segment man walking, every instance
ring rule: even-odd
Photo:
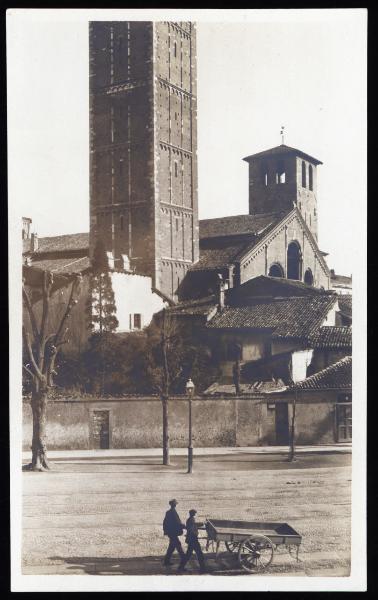
[[[189,511],[189,517],[186,523],[186,528],[187,532],[186,537],[186,542],[188,546],[186,554],[182,559],[179,567],[179,571],[186,571],[185,567],[187,563],[191,557],[193,550],[195,552],[199,563],[201,573],[206,572],[206,568],[205,561],[200,544],[198,540],[198,528],[204,525],[201,523],[196,523],[195,516],[197,512],[194,508]]]
[[[185,555],[178,536],[182,536],[184,527],[176,510],[176,507],[178,503],[176,499],[171,499],[169,503],[171,507],[166,513],[163,523],[163,527],[164,535],[169,536],[169,545],[164,560],[164,565],[167,566],[171,565],[170,560],[175,549],[177,550],[182,561],[185,557]]]

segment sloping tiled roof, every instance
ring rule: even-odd
[[[352,331],[351,327],[341,326],[321,326],[318,331],[311,336],[308,340],[312,348],[351,348],[352,344]]]
[[[215,315],[207,325],[208,328],[217,329],[270,329],[273,333],[273,337],[284,338],[306,338],[315,332],[321,325],[336,300],[337,294],[324,294],[302,297],[277,298],[257,301],[248,306],[234,307],[226,307],[222,312]]]
[[[182,302],[178,304],[167,309],[167,312],[172,315],[184,316],[201,315],[205,316],[209,314],[217,305],[217,301],[214,295],[203,298],[195,300]]]
[[[244,249],[249,247],[251,243],[243,241],[245,242],[233,243],[224,247],[217,247],[200,249],[200,257],[198,261],[190,267],[190,271],[201,270],[210,270],[223,268],[232,264],[236,260],[238,256]]]
[[[352,356],[346,356],[346,357],[311,376],[287,388],[289,390],[296,389],[301,390],[324,389],[351,389],[352,385]]]
[[[76,250],[88,250],[89,246],[89,233],[80,233],[49,237],[44,237],[38,238],[38,248],[36,253],[55,252],[60,252]],[[30,252],[31,238],[23,240],[23,252]]]
[[[252,159],[257,158],[267,157],[271,155],[280,156],[291,154],[295,154],[311,162],[316,165],[322,164],[321,161],[302,151],[292,147],[282,144],[276,147],[250,155],[244,158],[245,162],[250,162]]]
[[[282,212],[278,213],[274,213],[255,215],[240,215],[200,220],[199,223],[199,233],[200,239],[236,235],[242,235],[251,234],[258,235],[281,220],[286,213]]]
[[[352,317],[352,295],[350,294],[342,294],[338,296],[338,298],[339,308],[342,314],[349,317]]]
[[[90,268],[90,261],[89,257],[84,257],[74,258],[65,258],[37,260],[33,260],[31,265],[39,269],[50,271],[54,273],[80,273]]]
[[[240,386],[241,394],[258,394],[282,391],[286,388],[282,380],[272,381],[256,381],[252,383],[241,383]],[[233,383],[220,381],[212,384],[205,390],[204,395],[218,395],[222,396],[227,395],[235,395],[235,386]]]
[[[263,275],[258,275],[235,288],[231,288],[229,296],[231,303],[237,302],[239,298],[262,296],[281,297],[313,295],[325,295],[325,291],[306,284],[300,281]],[[329,294],[334,294],[334,291],[330,291]]]
[[[347,285],[351,286],[352,284],[352,277],[340,275],[331,272],[331,283],[334,285]]]

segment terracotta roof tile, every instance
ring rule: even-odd
[[[250,242],[243,242],[235,243],[222,247],[200,248],[200,258],[195,264],[190,267],[190,271],[220,269],[232,265],[240,253],[245,249],[249,248]]]
[[[338,298],[339,307],[342,314],[346,315],[344,316],[352,317],[352,295],[350,294],[340,294]]]
[[[54,273],[80,273],[90,268],[90,261],[89,257],[70,258],[69,257],[65,258],[36,260],[33,260],[31,266],[40,269],[50,271]]]
[[[89,233],[80,233],[63,235],[59,236],[45,237],[38,238],[38,248],[36,253],[55,252],[59,252],[77,250],[88,250],[89,246]],[[23,252],[30,252],[31,240],[26,238],[23,242]]]
[[[352,356],[346,356],[346,357],[311,376],[287,388],[289,390],[296,389],[300,390],[325,389],[351,389],[352,385]]]
[[[199,231],[200,239],[237,235],[245,235],[249,234],[258,235],[266,231],[269,227],[274,225],[283,218],[286,213],[281,211],[280,213],[274,213],[255,215],[240,215],[200,220],[199,223]]]
[[[182,316],[201,315],[205,316],[209,314],[216,306],[217,302],[214,295],[205,297],[205,298],[182,302],[178,304],[167,309],[167,312],[172,315]]]
[[[207,325],[208,328],[217,329],[267,329],[272,331],[272,336],[276,338],[306,338],[315,332],[321,325],[329,311],[335,303],[337,294],[326,294],[300,297],[277,298],[258,301],[254,301],[249,306],[233,307],[226,307],[222,312],[215,315]]]
[[[309,337],[308,341],[313,348],[352,348],[352,331],[351,327],[343,326],[324,326],[319,328],[319,330]]]

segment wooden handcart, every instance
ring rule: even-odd
[[[237,553],[238,562],[243,569],[251,573],[265,571],[272,562],[275,550],[280,546],[286,546],[289,553],[295,556],[298,562],[299,548],[302,538],[288,523],[266,522],[256,522],[210,519],[207,519],[203,526],[207,533],[207,538],[206,550],[215,545],[217,559],[221,542],[224,542],[227,549],[230,553]]]

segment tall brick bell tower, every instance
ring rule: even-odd
[[[189,266],[198,260],[199,249],[198,236],[196,97],[196,35],[194,23],[187,22],[91,22],[89,28],[90,74],[90,244],[92,250],[97,235],[103,238],[107,251],[112,251],[115,258],[115,268],[122,268],[129,262],[136,273],[152,276],[152,286],[173,299]]]

